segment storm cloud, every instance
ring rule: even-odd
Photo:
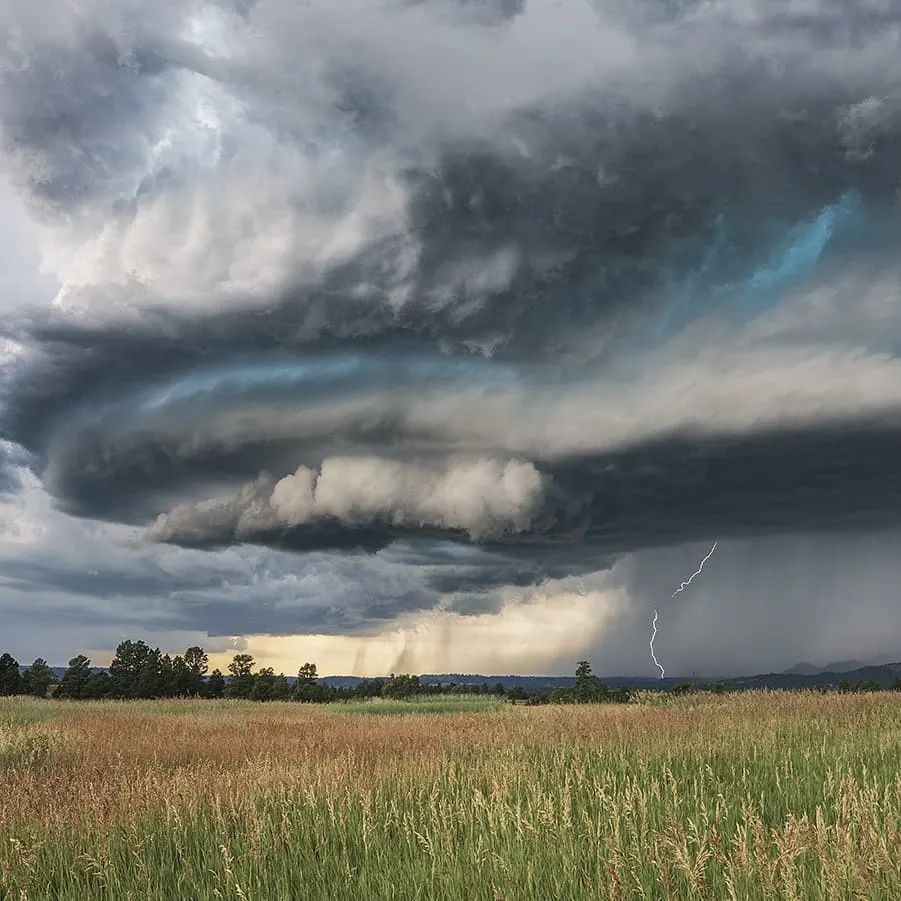
[[[12,0],[0,15],[0,170],[13,202],[0,215],[0,235],[18,235],[0,298],[0,487],[12,517],[18,495],[40,492],[45,514],[128,537],[122,565],[107,583],[9,551],[5,592],[47,591],[165,599],[166,626],[220,634],[361,631],[419,610],[485,615],[502,610],[509,591],[618,571],[616,562],[715,537],[771,549],[775,535],[830,543],[848,534],[879,542],[901,525],[901,274],[896,247],[901,234],[901,9],[888,2],[683,2],[388,0],[147,3],[82,0],[47,18],[24,0]],[[148,558],[166,552],[214,562],[232,551],[312,576],[295,604],[274,600],[286,584],[280,574],[255,601],[237,577],[214,598],[209,586],[147,577]],[[371,590],[348,589],[353,567],[371,574]]]

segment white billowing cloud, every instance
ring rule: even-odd
[[[632,446],[644,440],[675,433],[743,435],[765,427],[824,425],[850,417],[896,416],[901,406],[901,361],[887,353],[869,354],[862,350],[808,348],[798,353],[780,348],[730,352],[728,348],[714,348],[683,360],[661,361],[659,368],[634,383],[618,383],[613,379],[579,384],[563,396],[549,388],[533,394],[517,388],[474,398],[448,394],[431,405],[419,404],[407,415],[411,434],[421,431],[475,446],[484,444],[545,459]]]
[[[423,5],[389,5],[356,0],[344,5],[261,2],[240,14],[226,5],[193,1],[167,11],[133,0],[114,9],[93,1],[65,10],[50,23],[16,1],[9,17],[9,83],[0,90],[0,123],[7,131],[6,161],[40,217],[43,266],[61,284],[55,303],[65,311],[107,316],[150,307],[208,313],[271,303],[282,291],[318,285],[324,275],[388,236],[396,240],[396,259],[383,259],[381,299],[394,309],[409,298],[408,271],[416,264],[418,241],[409,221],[404,174],[412,161],[430,159],[452,121],[456,138],[497,131],[497,117],[545,96],[577,91],[596,76],[600,58],[608,68],[631,55],[630,41],[607,29],[587,4],[570,0],[549,11],[534,10],[505,30],[482,30]],[[516,265],[515,251],[502,251],[489,265],[448,274],[449,292],[456,283],[465,304],[478,304],[478,294],[503,289]],[[355,109],[355,94],[373,85],[395,124],[377,136],[366,133],[367,108]],[[92,126],[72,139],[62,129],[46,134],[33,124],[33,107],[39,102],[46,120],[80,117]],[[545,53],[549,25],[568,37],[566,57]],[[55,59],[53,70],[40,67],[44,55]]]
[[[155,539],[165,541],[176,537],[184,543],[202,543],[219,538],[224,535],[248,536],[277,527],[279,523],[269,502],[273,484],[271,476],[264,473],[255,480],[242,486],[234,496],[206,500],[195,504],[179,504],[168,513],[160,515],[150,531],[150,536]]]
[[[279,480],[274,487],[270,500],[270,504],[280,522],[293,526],[304,524],[315,518],[317,478],[313,470],[302,465],[295,473]]]
[[[20,306],[30,303],[45,302],[54,296],[59,287],[57,280],[39,270],[40,254],[38,229],[30,219],[21,200],[10,187],[5,172],[0,171],[0,311],[11,311]],[[4,347],[8,342],[0,340],[0,366],[4,365]]]
[[[330,457],[323,461],[318,473],[303,465],[273,485],[267,475],[242,487],[233,497],[179,505],[167,514],[161,514],[148,533],[153,540],[201,541],[231,535],[248,537],[274,528],[306,525],[330,517],[348,525],[362,525],[378,522],[409,528],[433,527],[464,530],[474,539],[509,532],[526,531],[545,495],[546,479],[530,461],[481,458],[451,461],[440,468],[376,457],[355,457]]]
[[[430,168],[447,144],[492,143],[525,158],[539,150],[510,131],[511,117],[537,106],[552,109],[601,86],[656,116],[683,80],[711,72],[739,46],[745,55],[790,62],[799,81],[822,69],[861,79],[884,72],[897,50],[887,35],[867,34],[867,52],[835,57],[792,29],[777,42],[770,33],[790,13],[782,4],[692,3],[675,15],[660,14],[655,5],[576,0],[527,4],[499,28],[473,27],[473,4],[346,2],[291,3],[278,0],[236,5],[189,0],[179,4],[81,2],[57,11],[50,21],[21,0],[10,6],[0,105],[6,161],[35,206],[49,213],[41,244],[48,275],[60,281],[59,306],[101,314],[148,306],[202,312],[259,306],[292,289],[316,286],[326,274],[389,236],[397,242],[380,298],[392,310],[412,297],[419,244],[405,174],[413,167]],[[504,248],[482,261],[459,261],[421,301],[433,309],[451,307],[457,322],[507,285],[520,262],[516,248]],[[885,117],[885,102],[875,96],[848,106],[841,118],[840,133],[849,153],[865,159]],[[804,13],[830,20],[825,5],[797,3]],[[355,290],[373,291],[364,277]]]
[[[45,230],[45,261],[63,285],[56,298],[57,306],[71,311],[109,304],[110,296],[121,298],[121,304],[209,312],[236,305],[247,307],[269,303],[287,286],[316,285],[325,272],[344,263],[383,236],[406,230],[406,195],[394,174],[375,153],[364,159],[343,145],[320,139],[313,150],[295,145],[247,118],[246,110],[219,86],[182,75],[178,115],[166,129],[164,137],[150,148],[140,183],[119,211],[74,228]]]
[[[514,460],[480,459],[456,463],[438,471],[379,458],[338,458],[323,461],[313,497],[315,512],[351,522],[385,518],[399,525],[435,525],[466,530],[474,538],[502,531],[523,531],[529,527],[536,504],[543,496],[544,480],[532,463]],[[276,500],[280,482],[272,496]]]

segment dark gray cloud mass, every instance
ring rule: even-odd
[[[890,2],[662,2],[467,0],[312,2],[73,3],[52,19],[15,0],[0,13],[0,122],[3,170],[39,235],[42,288],[57,286],[50,306],[20,284],[0,302],[0,492],[15,496],[28,469],[59,512],[141,531],[136,546],[176,545],[202,555],[250,545],[319,579],[298,604],[278,601],[279,581],[254,600],[125,566],[99,579],[12,555],[3,579],[11,591],[168,599],[160,624],[218,634],[357,631],[415,610],[492,611],[506,589],[584,577],[636,552],[716,538],[765,542],[775,535],[884,533],[901,525],[901,281],[896,246],[901,234],[901,8]],[[364,589],[347,567],[375,566]]]

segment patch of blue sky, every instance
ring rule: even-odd
[[[753,273],[744,286],[743,297],[744,305],[753,307],[753,312],[770,307],[780,300],[783,290],[801,281],[810,275],[816,268],[836,232],[847,224],[859,211],[859,200],[855,194],[845,194],[835,203],[825,206],[811,221],[798,225],[789,232],[785,243],[770,258],[767,262]]]
[[[149,389],[139,404],[141,409],[150,412],[214,398],[225,401],[245,398],[275,397],[286,391],[303,390],[306,397],[328,392],[358,392],[385,385],[396,387],[411,386],[434,381],[473,381],[479,383],[509,381],[517,376],[511,367],[473,358],[448,357],[444,355],[407,357],[386,351],[384,355],[319,357],[303,360],[257,361],[197,370]]]
[[[256,361],[196,370],[148,390],[139,406],[148,411],[164,408],[180,402],[198,400],[205,396],[243,394],[250,390],[262,390],[273,387],[322,380],[336,382],[345,381],[360,369],[360,361],[352,356],[324,360],[320,359],[305,361]]]
[[[662,308],[654,320],[652,335],[656,340],[665,339],[677,333],[693,320],[714,310],[723,310],[740,320],[752,319],[777,305],[788,290],[813,275],[829,247],[839,233],[860,222],[860,203],[857,194],[849,193],[821,209],[813,218],[788,228],[782,240],[776,242],[767,259],[755,268],[747,279],[737,282],[717,282],[716,273],[739,248],[729,240],[727,223],[721,214],[714,222],[712,239],[697,265],[685,273],[672,263],[663,268]]]

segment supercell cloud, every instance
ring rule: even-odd
[[[667,547],[720,539],[723,590],[773,558],[777,535],[830,555],[846,536],[884,550],[901,521],[901,263],[901,11],[894,2],[589,0],[360,0],[71,3],[49,18],[25,0],[10,0],[0,13],[0,199],[0,264],[0,494],[7,523],[0,540],[7,572],[2,598],[32,593],[91,619],[83,573],[53,544],[74,529],[98,552],[97,530],[110,530],[119,549],[95,615],[180,633],[357,633],[419,610],[488,616],[524,593],[613,579],[632,600],[616,604],[623,637],[680,568]],[[792,656],[788,648],[748,661],[760,665]]]

